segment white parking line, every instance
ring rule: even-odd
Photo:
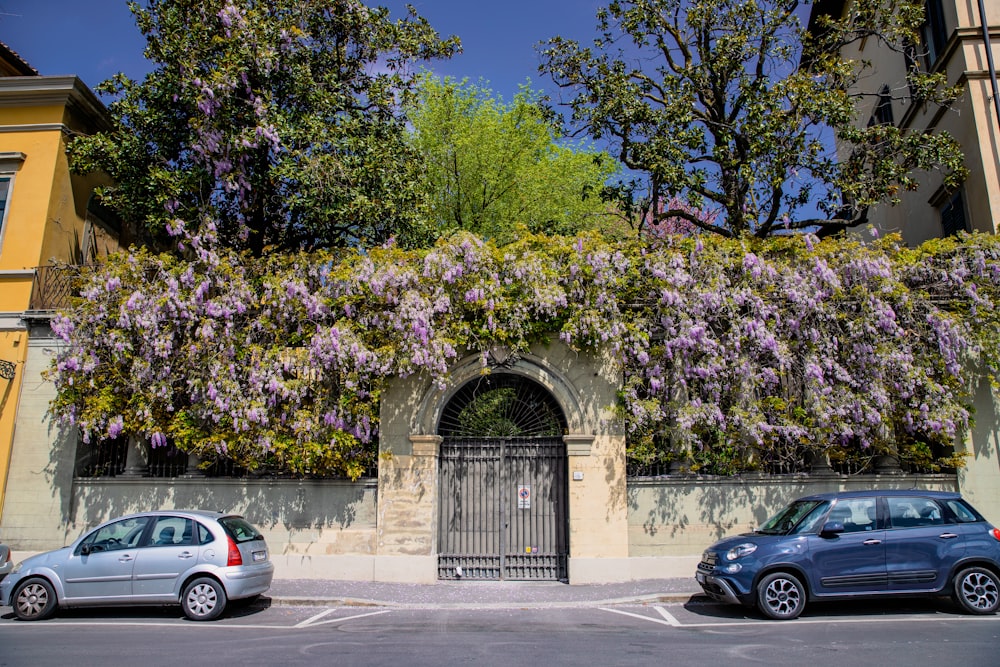
[[[606,611],[632,617],[649,622],[679,628],[714,628],[736,626],[784,625],[786,626],[808,624],[851,624],[880,622],[884,623],[961,621],[965,622],[974,621],[999,621],[1000,617],[996,616],[971,616],[953,617],[937,615],[933,616],[905,616],[883,617],[847,618],[830,617],[803,619],[795,619],[790,621],[768,620],[757,620],[692,623],[682,623],[663,608],[657,606],[653,607],[665,620],[649,616],[610,608],[599,608]]]
[[[677,622],[671,623],[665,620],[662,620],[639,614],[611,608],[599,608],[606,611],[632,617],[646,621],[659,624],[677,627],[682,627]]]
[[[317,625],[336,623],[372,616],[388,613],[392,610],[385,610],[372,612],[345,617],[340,617],[323,621],[321,619],[336,611],[336,608],[331,608],[313,616],[293,626],[295,628],[313,627]]]
[[[104,627],[112,625],[116,626],[139,627],[184,627],[188,629],[255,629],[260,630],[301,629],[326,624],[338,623],[356,619],[388,613],[393,610],[385,610],[325,620],[320,620],[335,612],[338,608],[331,608],[326,610],[292,626],[243,623],[186,623],[180,620],[176,621],[126,621],[118,619],[111,619],[95,621],[86,621],[82,620],[72,621],[57,619],[48,623],[17,623],[16,628],[34,628],[39,629],[70,626],[81,627]],[[8,627],[14,627],[14,624],[3,624]]]
[[[252,629],[290,629],[295,626],[288,626],[257,624],[216,623],[190,623],[179,619],[171,622],[153,621],[125,621],[114,619],[110,619],[103,621],[65,621],[58,618],[48,622],[12,623],[5,623],[1,627],[15,627],[19,629],[27,629],[32,628],[40,630],[66,626],[79,627],[105,627],[109,626],[124,627],[183,627],[187,630],[196,631],[200,629]]]
[[[678,627],[682,625],[674,616],[670,614],[667,610],[660,606],[654,606],[654,608],[662,617],[666,619],[671,626]]]

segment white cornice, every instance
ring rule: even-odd
[[[0,133],[31,132],[49,132],[56,131],[65,133],[69,133],[69,129],[65,124],[59,123],[40,123],[37,124],[0,125]]]

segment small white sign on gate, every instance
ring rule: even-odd
[[[518,509],[530,509],[531,499],[530,485],[518,485]]]

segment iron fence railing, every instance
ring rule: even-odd
[[[874,456],[859,456],[832,462],[814,461],[804,456],[800,458],[782,458],[769,461],[765,458],[757,461],[755,465],[721,472],[710,465],[697,466],[693,470],[690,464],[660,460],[651,462],[637,461],[630,458],[627,462],[627,476],[637,478],[688,475],[694,474],[725,477],[736,475],[756,474],[775,475],[808,474],[826,474],[833,473],[845,476],[870,475],[891,473],[920,474],[938,473],[951,474],[956,472],[954,467],[921,465],[912,461],[902,460],[887,461],[884,457]]]
[[[69,307],[72,298],[75,294],[75,279],[79,274],[82,267],[77,265],[57,265],[35,267],[29,306],[29,310],[36,311],[43,311],[56,310]]]
[[[343,479],[342,475],[301,475],[274,467],[262,467],[250,470],[227,458],[220,458],[203,467],[192,467],[187,453],[173,446],[149,448],[147,463],[143,476],[157,478],[173,478],[187,475],[214,478],[257,479]],[[126,475],[128,442],[124,437],[115,440],[96,443],[79,443],[78,448],[79,455],[75,473],[77,478],[112,478]],[[362,478],[378,478],[377,461],[364,471]]]

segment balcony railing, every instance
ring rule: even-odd
[[[43,266],[35,268],[29,307],[29,311],[51,311],[68,307],[72,296],[74,296],[74,285],[75,279],[82,267],[75,265],[62,265],[60,266]]]

